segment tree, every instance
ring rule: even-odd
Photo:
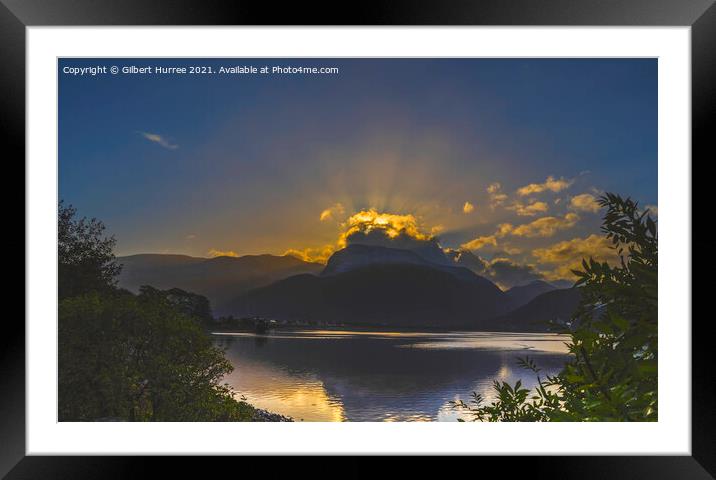
[[[179,311],[205,325],[212,325],[214,321],[209,301],[205,296],[175,288],[163,291],[150,286],[145,285],[140,287],[140,293],[145,296],[150,296],[155,295],[161,297],[172,305]]]
[[[559,374],[542,379],[539,375],[540,370],[530,358],[520,360],[521,365],[538,374],[538,385],[534,392],[529,392],[519,381],[514,387],[504,382],[493,383],[498,399],[487,406],[480,395],[474,394],[470,404],[460,401],[455,406],[469,411],[475,420],[488,421],[657,421],[657,375],[658,353],[657,323],[658,311],[658,248],[657,227],[648,210],[640,210],[637,203],[608,192],[598,200],[607,210],[603,220],[602,231],[611,242],[619,258],[619,264],[614,266],[589,259],[582,262],[583,270],[572,271],[578,278],[574,288],[580,288],[582,300],[566,330],[571,339],[568,345],[572,357]]]
[[[138,296],[115,287],[120,268],[113,253],[114,237],[105,236],[103,223],[95,219],[75,219],[76,210],[60,201],[58,225],[59,312],[58,333],[58,416],[60,421],[89,421],[101,419],[171,421],[245,421],[254,419],[256,410],[245,402],[235,400],[231,388],[219,380],[234,368],[221,350],[213,345],[201,324],[212,319],[209,302],[205,297],[177,289],[161,291],[145,285]]]
[[[85,421],[106,418],[134,421],[226,421],[251,420],[254,410],[249,404],[236,401],[230,388],[220,383],[222,377],[234,369],[221,350],[216,347],[198,322],[180,311],[163,296],[154,294],[106,293],[92,292],[63,300],[59,309],[59,421]]]
[[[61,299],[93,291],[109,291],[116,285],[116,276],[121,272],[121,266],[116,261],[113,251],[115,240],[113,236],[108,237],[104,235],[105,226],[102,222],[94,218],[90,219],[85,218],[75,219],[76,209],[70,205],[66,206],[60,200],[58,212],[58,294]]]

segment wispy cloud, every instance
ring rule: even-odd
[[[161,135],[153,133],[145,132],[138,132],[142,137],[167,149],[173,150],[178,148],[178,145],[170,142],[169,140]]]
[[[474,205],[468,201],[466,201],[463,206],[463,212],[466,214],[468,214],[474,211]]]
[[[322,211],[319,218],[321,222],[331,220],[345,213],[345,209],[341,203],[337,203],[332,206]]]
[[[503,204],[508,198],[507,194],[503,193],[501,185],[499,182],[494,182],[487,187],[487,191],[489,195],[490,201],[490,206],[494,211],[494,208]]]

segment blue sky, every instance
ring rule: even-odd
[[[59,61],[59,197],[76,206],[81,214],[101,218],[118,239],[117,253],[166,252],[205,256],[211,251],[282,254],[288,250],[322,249],[334,244],[351,216],[365,210],[413,217],[418,229],[438,236],[442,246],[456,248],[495,234],[499,224],[518,226],[546,217],[564,220],[569,212],[579,215],[547,236],[502,235],[474,251],[486,257],[504,256],[520,262],[540,264],[531,251],[598,233],[599,214],[572,198],[609,191],[631,196],[645,205],[657,205],[657,60],[651,59],[186,59],[64,59]],[[119,75],[77,76],[62,73],[63,66],[178,66],[291,65],[339,67],[339,74],[195,75]],[[522,196],[519,188],[529,185],[553,185]],[[325,209],[333,209],[329,219],[320,220]],[[495,191],[507,197],[495,205]]]

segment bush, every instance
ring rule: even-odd
[[[254,409],[250,405],[235,400],[229,387],[219,383],[222,376],[233,369],[221,350],[215,347],[199,323],[178,310],[160,295],[135,295],[124,293],[102,294],[93,292],[61,301],[59,308],[59,421],[80,421],[106,419],[137,421],[229,421],[252,420]]]
[[[568,345],[572,358],[557,376],[539,377],[539,368],[529,358],[520,360],[521,365],[538,374],[538,387],[531,393],[518,382],[514,387],[502,382],[494,382],[497,400],[486,406],[483,397],[475,393],[469,405],[461,401],[453,404],[458,408],[467,410],[475,420],[486,421],[654,421],[658,420],[657,393],[658,340],[657,334],[658,300],[658,252],[657,228],[648,211],[641,211],[636,202],[609,193],[599,199],[601,206],[607,209],[601,230],[611,242],[620,260],[618,266],[583,259],[583,270],[573,272],[578,278],[574,288],[580,288],[582,300],[565,332],[572,338]]]

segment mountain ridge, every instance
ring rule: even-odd
[[[149,285],[161,289],[179,288],[206,296],[210,300],[214,313],[220,315],[228,313],[224,308],[227,302],[244,292],[296,274],[305,273],[318,273],[324,266],[320,264],[307,262],[290,255],[281,256],[266,254],[235,257],[223,256],[207,258],[168,254],[140,254],[116,258],[123,266],[118,281],[118,286],[136,292],[141,285]]]

